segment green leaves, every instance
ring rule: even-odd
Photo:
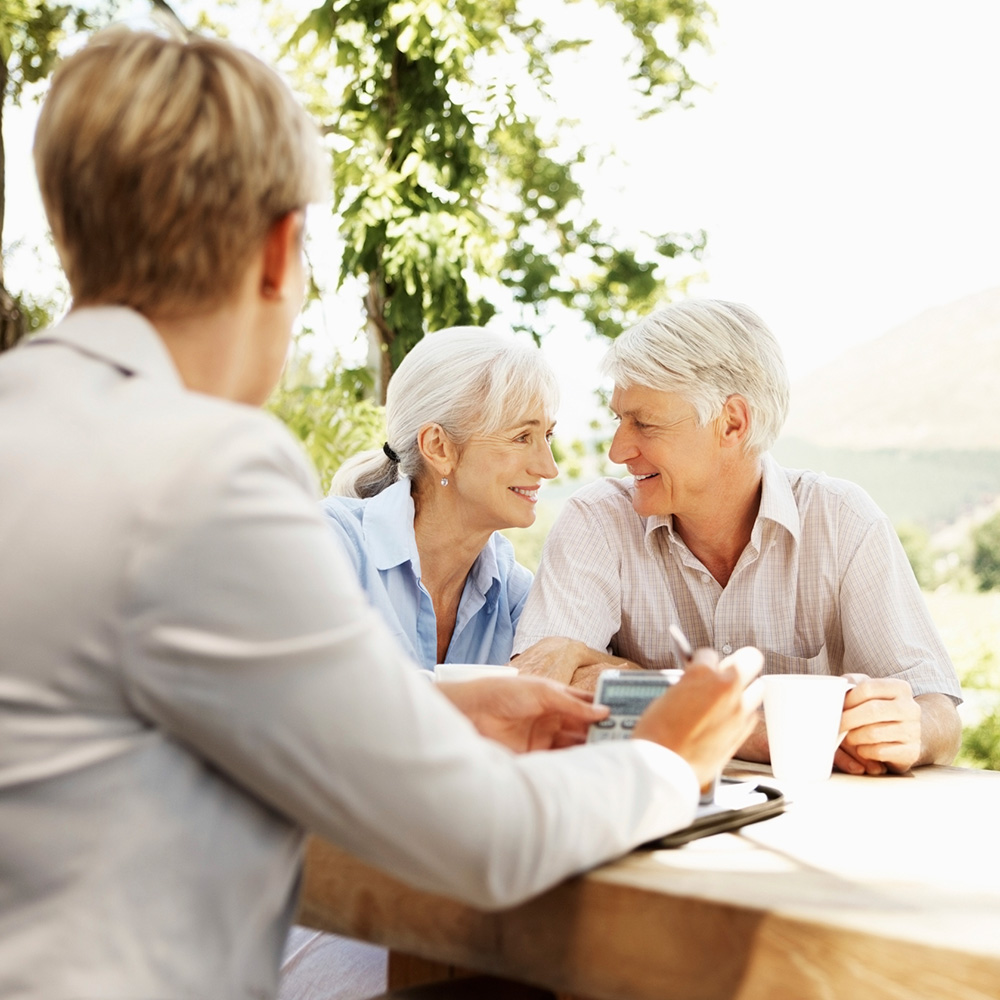
[[[370,375],[366,370],[344,369],[336,361],[324,380],[316,382],[310,372],[308,357],[298,356],[297,366],[286,374],[268,402],[267,408],[286,424],[300,440],[317,469],[324,494],[328,491],[334,474],[344,460],[363,450],[381,445],[384,438],[384,414],[381,407],[363,397],[371,391]]]
[[[551,62],[559,53],[589,45],[587,37],[556,37],[532,12],[545,6],[519,0],[330,0],[308,14],[288,46],[318,71],[325,94],[315,102],[332,145],[335,204],[346,246],[340,277],[366,276],[378,293],[368,295],[370,331],[378,331],[392,368],[427,331],[448,325],[485,322],[501,302],[513,301],[521,313],[510,322],[535,329],[548,303],[557,302],[581,313],[597,331],[614,336],[635,314],[663,296],[661,264],[680,255],[701,253],[705,234],[667,234],[649,237],[642,248],[622,246],[613,228],[581,215],[584,196],[575,173],[585,154],[560,125],[541,127],[538,114],[525,111],[547,101]],[[646,110],[657,110],[688,93],[694,85],[679,58],[689,47],[706,43],[703,27],[713,16],[701,0],[591,0],[612,10],[635,42],[626,63],[640,93],[655,98]]]
[[[7,95],[17,104],[25,86],[46,78],[52,70],[58,57],[59,46],[69,33],[92,30],[94,26],[110,19],[117,7],[117,2],[106,0],[85,5],[57,4],[46,3],[39,0],[4,0],[0,5],[0,58],[7,69]]]
[[[972,532],[973,551],[973,569],[978,579],[978,588],[982,591],[1000,589],[1000,513],[979,524]]]

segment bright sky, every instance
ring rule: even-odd
[[[709,280],[693,287],[692,294],[745,301],[769,322],[782,344],[793,378],[937,304],[1000,285],[1000,148],[996,135],[1000,111],[1000,5],[991,0],[841,0],[837,4],[783,0],[715,0],[714,54],[696,64],[695,77],[711,85],[687,112],[675,109],[640,126],[629,126],[619,62],[595,50],[582,57],[578,69],[566,67],[559,111],[583,118],[582,130],[600,148],[618,147],[619,165],[594,161],[588,183],[596,210],[626,234],[706,228],[710,247],[703,264]],[[591,388],[603,347],[569,324],[546,344],[566,374],[561,429],[571,430],[594,414]],[[30,176],[30,115],[8,116],[8,215],[3,242],[40,237],[39,209]],[[350,345],[359,310],[353,300],[332,311],[333,342]],[[40,271],[22,256],[6,275],[10,284]]]
[[[698,67],[701,80],[714,84],[689,111],[672,111],[635,129],[622,129],[620,107],[601,96],[612,67],[590,68],[588,95],[598,131],[613,136],[630,165],[620,176],[614,201],[608,189],[610,217],[652,230],[706,228],[710,240],[704,266],[709,281],[692,287],[692,295],[742,300],[763,316],[780,340],[793,378],[929,308],[1000,284],[1000,146],[995,125],[1000,118],[1000,5],[988,0],[956,0],[946,5],[924,0],[842,0],[836,4],[782,0],[715,0],[719,23],[714,32],[714,54]]]

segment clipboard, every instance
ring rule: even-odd
[[[707,811],[697,816],[691,824],[677,831],[642,845],[646,849],[676,848],[698,838],[738,829],[747,825],[767,819],[784,811],[786,803],[783,793],[777,788],[757,783],[738,782],[742,784],[755,784],[751,792],[764,793],[763,801],[759,800],[759,794],[751,804],[735,808]],[[722,778],[721,782],[729,783],[732,779]]]

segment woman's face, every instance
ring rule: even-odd
[[[468,519],[470,528],[494,531],[510,527],[527,527],[534,523],[540,480],[553,478],[559,473],[550,448],[554,420],[540,401],[508,427],[493,433],[474,435],[464,446],[457,464],[449,480],[462,504],[462,517]]]

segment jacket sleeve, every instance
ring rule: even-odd
[[[415,885],[486,907],[511,905],[579,871],[691,822],[697,796],[696,779],[686,763],[662,747],[637,740],[517,756],[478,735],[469,721],[415,671],[364,597],[348,561],[304,486],[301,463],[280,430],[252,421],[207,441],[202,465],[151,494],[130,572],[124,659],[128,694],[137,712],[256,799],[368,861]]]

